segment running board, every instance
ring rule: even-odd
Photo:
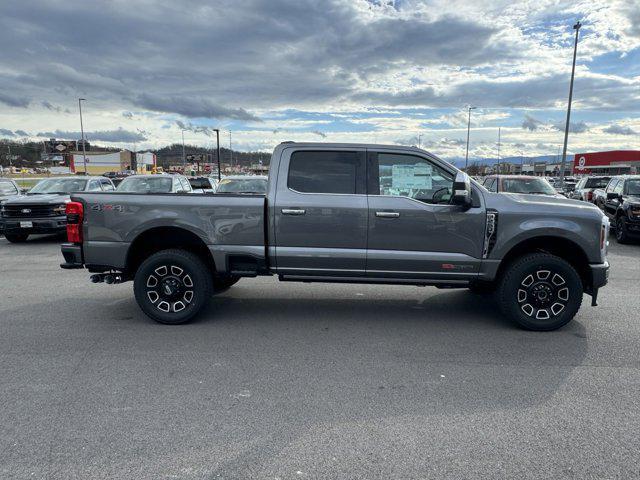
[[[328,283],[343,283],[366,284],[399,285],[428,286],[435,286],[441,288],[465,288],[471,283],[467,280],[449,280],[419,279],[394,278],[378,277],[361,277],[316,276],[298,275],[279,275],[279,280],[285,282]]]

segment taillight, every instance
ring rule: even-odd
[[[592,201],[593,197],[593,193],[592,191],[588,191],[586,197],[587,197],[587,201]]]
[[[82,243],[82,233],[83,211],[83,204],[78,202],[70,202],[66,204],[67,228],[67,238],[69,243]]]

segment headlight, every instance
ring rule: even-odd
[[[60,205],[56,205],[53,210],[55,214],[60,215],[65,215],[66,213],[66,204],[62,204]]]
[[[633,205],[629,207],[629,212],[630,216],[635,217],[640,217],[640,205]]]

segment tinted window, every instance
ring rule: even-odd
[[[326,152],[300,151],[291,155],[288,180],[288,187],[296,191],[306,193],[320,193],[353,194],[358,193],[358,180],[364,181],[363,168],[363,155],[357,152]]]
[[[378,167],[379,195],[405,196],[429,203],[448,203],[451,196],[453,184],[453,175],[423,158],[411,155],[378,153]]]

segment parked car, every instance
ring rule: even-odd
[[[158,193],[192,193],[192,188],[187,178],[182,175],[157,175],[152,174],[148,175],[135,175],[125,178],[117,187],[117,192],[128,193],[139,193],[143,194]]]
[[[116,283],[133,280],[135,297],[142,310],[157,322],[175,324],[186,322],[204,308],[212,294],[230,287],[241,278],[276,274],[281,281],[433,285],[443,288],[469,288],[478,292],[496,290],[499,308],[522,327],[535,330],[554,330],[569,322],[580,308],[584,292],[590,295],[595,306],[598,290],[607,283],[607,252],[608,219],[595,206],[549,195],[508,195],[491,193],[450,164],[418,148],[354,144],[286,143],[277,146],[271,160],[267,194],[227,194],[175,197],[169,195],[75,194],[68,206],[68,242],[61,247],[65,269],[88,268],[94,282]],[[234,218],[241,226],[234,229]]]
[[[13,243],[25,242],[30,234],[52,234],[65,232],[67,220],[65,212],[65,206],[70,200],[70,194],[74,192],[107,192],[116,190],[111,180],[105,177],[75,176],[73,177],[57,177],[45,179],[39,182],[24,195],[11,198],[2,203],[0,210],[0,223],[6,239]]]
[[[217,180],[206,176],[201,177],[188,177],[188,180],[191,186],[194,193],[201,193],[199,194],[208,193],[214,193],[217,186]]]
[[[605,188],[612,176],[591,176],[581,178],[577,183],[570,197],[574,199],[595,203],[594,198],[594,190],[600,188]]]
[[[483,185],[491,192],[502,193],[537,194],[561,197],[544,177],[529,176],[523,175],[493,175],[486,178]]]
[[[605,215],[609,218],[615,233],[616,240],[620,243],[629,243],[631,240],[640,238],[640,175],[623,175],[612,178],[606,189],[606,194],[603,207]]]
[[[222,178],[216,189],[216,193],[239,193],[250,194],[254,193],[263,194],[267,192],[268,176],[246,175],[238,175],[236,176],[227,176]]]

